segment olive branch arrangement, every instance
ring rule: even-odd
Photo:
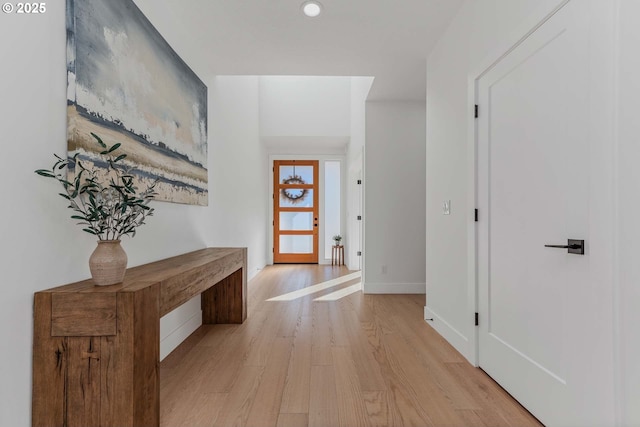
[[[143,225],[146,216],[152,216],[154,209],[147,206],[156,194],[155,189],[158,180],[153,181],[147,188],[139,193],[129,169],[118,163],[127,157],[124,153],[114,158],[115,152],[122,144],[118,143],[108,147],[97,134],[90,133],[102,149],[100,155],[105,156],[107,164],[106,178],[101,178],[94,167],[85,167],[79,159],[78,152],[71,158],[63,158],[54,153],[57,160],[51,169],[41,169],[34,171],[39,175],[60,181],[65,191],[58,194],[69,202],[68,208],[76,212],[70,218],[78,220],[84,231],[98,237],[99,240],[118,240],[124,235],[135,236],[137,226]],[[72,181],[67,180],[67,170],[70,166],[75,167],[76,173]]]

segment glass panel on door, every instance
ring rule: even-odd
[[[280,212],[280,230],[283,231],[296,230],[294,231],[309,230],[313,230],[314,218],[312,212]]]
[[[313,237],[308,235],[280,235],[280,253],[305,254],[309,254],[313,253]]]
[[[279,207],[299,208],[303,208],[305,207],[310,208],[314,207],[314,190],[310,189],[292,188],[282,188],[279,193]]]
[[[279,169],[279,177],[280,183],[285,184],[314,184],[314,166],[292,165],[281,165]]]

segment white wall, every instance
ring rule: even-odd
[[[261,135],[266,137],[275,136],[336,137],[344,137],[350,135],[350,107],[351,79],[347,77],[276,76],[261,76],[260,81],[260,127]]]
[[[350,124],[350,140],[347,152],[350,160],[361,156],[365,144],[366,134],[366,102],[374,80],[374,77],[351,77],[350,114],[351,119]]]
[[[425,107],[424,102],[375,101],[366,103],[366,136],[364,188],[365,194],[364,225],[366,238],[364,245],[364,292],[369,293],[424,293],[425,283]]]
[[[86,277],[88,273],[87,259],[95,243],[89,235],[84,236],[67,216],[67,212],[54,184],[40,179],[33,173],[34,169],[51,166],[52,152],[64,153],[66,149],[66,89],[64,5],[49,4],[48,14],[40,16],[27,16],[29,20],[17,15],[4,15],[0,27],[0,53],[3,59],[2,76],[0,80],[0,133],[4,148],[3,157],[10,160],[0,170],[2,205],[0,229],[2,284],[2,297],[0,301],[0,336],[4,344],[0,359],[0,378],[4,379],[0,385],[0,425],[30,426],[32,309],[34,291]]]
[[[0,79],[0,138],[4,143],[4,164],[0,170],[2,205],[0,227],[1,269],[3,273],[0,307],[0,333],[4,350],[0,356],[0,426],[30,426],[31,384],[32,309],[34,292],[89,277],[88,258],[95,245],[95,238],[81,231],[71,219],[55,183],[35,175],[32,170],[51,166],[54,153],[66,153],[66,71],[65,2],[47,3],[47,13],[37,16],[3,15],[0,27],[0,54],[3,59],[2,75]],[[209,208],[156,202],[156,213],[133,239],[124,239],[123,244],[132,266],[209,246],[232,245],[249,246],[250,266],[254,270],[264,264],[266,198],[259,192],[246,194],[255,188],[254,178],[259,174],[264,178],[265,161],[258,152],[243,152],[244,163],[235,165],[241,151],[256,149],[257,129],[248,136],[242,118],[253,120],[257,127],[257,97],[242,98],[242,88],[233,94],[219,90],[215,81],[210,87],[210,95],[240,100],[234,106],[241,111],[255,104],[254,108],[234,121],[238,132],[220,130],[216,126],[217,116],[210,123],[210,197]],[[222,112],[231,102],[218,103],[210,100],[211,113]],[[174,329],[194,312],[186,309],[186,316],[175,316],[176,324],[170,324],[168,329]],[[246,178],[238,178],[238,172],[244,169],[257,171]],[[229,152],[221,147],[240,143]],[[163,322],[163,336],[167,335],[167,323]],[[233,192],[237,197],[231,198],[222,191]],[[253,82],[253,92],[257,95],[257,83]],[[239,198],[253,199],[248,202]]]
[[[210,246],[247,246],[249,278],[253,277],[266,263],[268,204],[268,160],[266,152],[260,142],[259,127],[259,76],[217,76],[209,87],[210,93],[210,146],[213,160],[218,167],[213,167],[210,190],[212,216],[210,218],[213,230]]]
[[[619,395],[621,418],[620,425],[629,426],[640,426],[640,354],[640,339],[638,333],[640,322],[640,265],[637,244],[640,239],[640,223],[637,216],[640,211],[640,124],[638,117],[640,110],[640,85],[638,81],[640,74],[640,56],[637,51],[640,44],[640,27],[637,22],[637,18],[640,14],[640,3],[636,0],[620,0],[619,35],[620,45],[618,69],[619,73],[618,96],[618,150],[616,158],[618,175],[617,181],[618,195],[617,213],[618,217],[617,249],[618,259],[618,279],[619,283],[617,303],[619,328],[618,334],[619,348],[619,376],[620,380]]]
[[[363,153],[366,135],[366,100],[373,82],[373,77],[351,77],[351,119],[350,140],[347,147],[346,184],[347,193],[346,214],[347,226],[345,240],[345,262],[350,270],[359,270],[361,258],[356,253],[363,250],[361,222],[357,220],[357,216],[363,214],[363,185],[358,185],[357,181],[362,180],[364,172],[364,157]]]
[[[350,118],[350,101],[351,79],[347,77],[283,76],[260,76],[260,130],[262,142],[272,154],[303,154],[308,155],[331,154],[344,154],[345,148],[349,142]]]

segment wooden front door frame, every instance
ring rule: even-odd
[[[274,160],[272,172],[273,178],[273,263],[308,263],[317,264],[319,259],[319,160]],[[309,235],[313,236],[313,252],[309,254],[281,254],[279,246],[279,235]],[[314,168],[313,173],[313,184],[282,184],[279,180],[279,167],[284,165],[299,166],[311,166]],[[312,229],[308,231],[280,230],[280,212],[312,212],[314,220]],[[288,188],[305,189],[313,190],[313,207],[280,207],[279,199],[281,191]]]

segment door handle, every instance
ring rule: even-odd
[[[568,239],[567,245],[545,245],[545,247],[550,248],[556,248],[567,249],[567,253],[575,254],[584,255],[584,240]]]

